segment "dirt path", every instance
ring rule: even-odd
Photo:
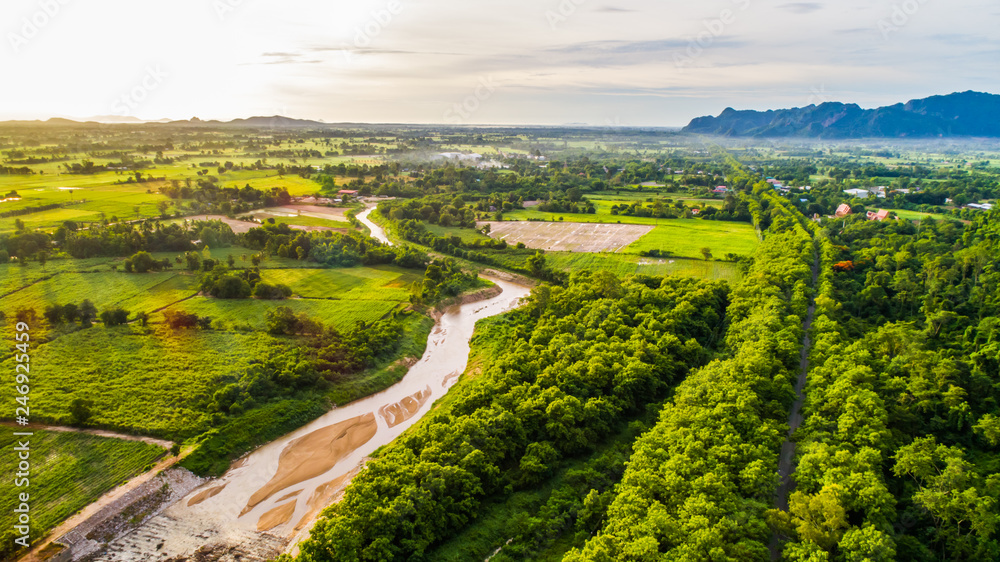
[[[84,433],[97,436],[132,441],[139,441],[159,446],[169,450],[174,444],[173,442],[144,436],[140,436],[116,433],[111,431],[96,429],[85,429],[63,426],[55,426],[40,424],[30,424],[26,426],[21,426],[9,421],[2,421],[0,425],[17,428],[21,431],[40,430],[63,432]]]
[[[792,407],[789,418],[789,431],[781,449],[778,470],[780,483],[775,493],[775,507],[784,511],[788,511],[789,496],[795,487],[792,478],[794,471],[795,442],[791,439],[803,420],[801,409],[805,399],[804,390],[806,384],[809,364],[808,358],[811,348],[810,332],[815,313],[815,296],[810,301],[806,318],[803,325],[804,335],[800,358],[800,371],[795,387],[796,399]],[[780,541],[777,535],[773,535],[769,548],[772,560],[780,560]],[[812,267],[812,287],[816,287],[818,282],[819,268],[819,259],[818,252],[814,247],[814,261]]]

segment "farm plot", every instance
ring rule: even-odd
[[[590,252],[616,251],[633,243],[653,230],[654,226],[621,224],[528,222],[505,221],[481,223],[477,226],[490,224],[490,237],[505,240],[511,244],[524,243],[527,247],[551,251]]]
[[[726,254],[751,255],[759,243],[754,227],[748,223],[717,221],[693,220],[665,220],[650,233],[624,248],[621,252],[635,254],[657,250],[671,256],[694,258],[703,258],[702,249],[707,247],[715,258],[722,259]]]
[[[70,405],[75,397],[91,401],[89,424],[120,431],[177,439],[187,438],[209,429],[217,412],[212,404],[212,396],[252,361],[278,354],[287,349],[289,340],[260,333],[242,333],[205,330],[171,330],[159,328],[152,331],[130,327],[105,328],[93,327],[66,334],[35,348],[32,357],[31,415],[34,421],[65,425],[71,421]],[[0,400],[13,404],[13,386],[0,386]],[[5,372],[13,372],[14,357],[9,357],[0,364]]]
[[[133,312],[156,310],[184,298],[192,296],[197,292],[197,277],[166,272],[160,273],[131,274],[105,271],[98,273],[64,273],[36,283],[0,299],[0,310],[15,311],[21,308],[33,308],[40,314],[48,304],[78,304],[87,298],[100,310],[117,306]]]
[[[385,266],[378,267],[365,267],[315,270],[311,269],[275,269],[262,271],[262,277],[266,283],[289,285],[297,296],[315,299],[331,299],[373,301],[390,301],[405,302],[409,300],[410,293],[409,288],[413,283],[421,281],[422,276],[411,270]]]
[[[83,433],[36,430],[30,438],[32,466],[30,484],[31,514],[31,540],[37,539],[71,515],[116,486],[144,471],[166,451],[162,448],[148,443],[100,437]],[[5,478],[0,484],[0,526],[9,531],[15,523],[13,510],[17,507],[17,496],[26,489],[15,487],[13,478]],[[17,470],[16,438],[7,430],[0,434],[0,470],[12,476]],[[4,550],[14,546],[12,538],[5,537],[0,553],[7,560],[12,551]]]
[[[640,256],[624,254],[586,254],[557,252],[546,254],[546,258],[553,267],[568,271],[591,270],[606,270],[620,276],[639,274],[659,276],[671,275],[698,278],[708,280],[724,280],[734,282],[738,280],[740,275],[736,264],[730,262],[684,259],[645,258]]]
[[[290,225],[307,226],[321,226],[337,228],[352,228],[346,217],[349,208],[336,208],[311,205],[288,205],[286,206],[266,208],[254,211],[250,214],[261,220],[265,220],[269,218],[274,218],[276,222],[284,222]]]
[[[254,330],[266,329],[265,318],[266,313],[280,307],[288,307],[296,313],[303,313],[339,330],[347,330],[354,327],[357,321],[369,323],[379,320],[401,305],[400,301],[365,300],[361,301],[310,299],[293,299],[273,301],[251,300],[227,300],[204,297],[197,297],[172,305],[168,310],[180,310],[225,323],[227,327],[248,328]]]

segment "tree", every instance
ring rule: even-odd
[[[49,324],[53,326],[62,322],[64,316],[63,313],[63,307],[56,304],[47,306],[43,315]]]
[[[175,330],[188,328],[192,328],[198,325],[198,316],[194,314],[188,313],[181,311],[168,309],[163,313],[167,324],[170,328]]]
[[[66,322],[71,323],[75,323],[79,317],[78,307],[74,304],[70,303],[62,306],[62,317]]]
[[[894,542],[890,536],[871,525],[867,525],[860,529],[853,528],[845,532],[839,544],[839,548],[845,562],[891,562],[896,560],[896,551]]]
[[[711,260],[712,258],[712,252],[711,248],[707,247],[700,248],[700,252],[703,256],[706,261]]]
[[[78,314],[82,327],[87,328],[91,327],[94,319],[96,318],[97,313],[97,309],[90,301],[85,299],[79,307]]]
[[[965,460],[964,451],[958,447],[949,447],[938,443],[934,437],[917,438],[910,444],[899,449],[896,455],[896,463],[893,470],[897,476],[910,475],[919,485],[919,489],[913,496],[914,502],[930,512],[950,547],[955,552],[962,550],[966,543],[962,539],[963,531],[970,531],[984,540],[989,538],[1000,525],[1000,475],[993,474],[987,480],[976,469],[974,465]]]
[[[989,444],[995,447],[1000,445],[1000,417],[990,414],[985,414],[978,422],[975,427],[975,431],[984,437]]]
[[[105,324],[106,327],[112,327],[126,324],[128,320],[128,311],[121,308],[116,308],[114,309],[106,310],[100,313],[101,322]]]
[[[72,425],[83,425],[89,420],[92,415],[91,407],[93,404],[90,400],[86,400],[81,398],[74,398],[71,402],[69,409],[71,422]]]
[[[164,264],[154,259],[150,253],[145,251],[139,251],[125,261],[125,272],[145,273],[152,270],[155,271],[161,270]]]

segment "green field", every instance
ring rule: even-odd
[[[71,303],[78,304],[87,298],[100,310],[119,306],[131,312],[150,312],[194,295],[197,291],[198,279],[196,275],[167,272],[133,274],[105,271],[97,273],[63,273],[46,280],[37,282],[0,300],[0,310],[15,311],[22,307],[33,308],[40,314],[46,305]]]
[[[31,477],[29,487],[15,487],[13,476],[17,470],[17,438],[11,435],[12,431],[6,430],[0,433],[0,470],[11,478],[4,478],[0,484],[0,526],[4,543],[0,549],[0,553],[7,554],[6,548],[13,546],[13,538],[8,534],[14,524],[14,509],[18,506],[17,497],[22,492],[29,492],[32,539],[41,537],[61,522],[121,483],[146,470],[165,452],[162,448],[148,443],[100,437],[83,433],[35,430],[30,438]]]
[[[367,267],[316,270],[304,269],[273,269],[262,271],[262,276],[266,283],[288,285],[296,295],[313,299],[328,299],[405,302],[409,300],[410,286],[421,281],[423,277],[414,271],[390,266]]]
[[[305,216],[296,216],[292,217],[273,217],[276,224],[287,224],[291,226],[298,226],[321,227],[347,229],[353,230],[354,226],[347,222],[330,220],[321,218]]]
[[[714,257],[720,260],[725,254],[750,255],[759,243],[755,229],[749,223],[718,221],[684,220],[663,221],[651,232],[622,250],[625,253],[636,253],[653,250],[668,251],[673,256],[696,258],[703,257],[700,250],[705,247],[710,248]]]
[[[63,335],[32,350],[31,414],[34,420],[60,424],[70,423],[69,405],[74,397],[93,401],[90,424],[122,431],[167,437],[172,439],[185,438],[207,430],[212,417],[208,407],[214,392],[225,383],[225,377],[256,360],[274,355],[292,344],[285,338],[276,338],[263,333],[244,333],[190,330],[171,331],[165,328],[149,331],[131,327],[105,328],[99,326]],[[12,387],[4,386],[0,388],[0,399],[13,404]],[[1,364],[5,372],[13,372],[13,358],[9,358]]]
[[[913,211],[900,209],[890,209],[890,212],[896,214],[899,218],[914,221],[923,220],[929,218],[936,220],[947,220],[950,218],[954,221],[954,217],[947,217],[946,215],[931,213],[925,213],[917,211]],[[875,209],[876,213],[880,209]]]
[[[483,240],[487,240],[490,238],[471,228],[447,227],[424,222],[423,224],[428,231],[436,236],[445,237],[457,236],[465,243]]]
[[[339,330],[351,329],[359,321],[369,323],[379,320],[400,306],[400,301],[389,301],[375,300],[357,301],[314,299],[294,299],[270,301],[254,300],[225,300],[206,297],[195,297],[171,306],[166,310],[180,310],[225,323],[227,328],[259,330],[265,329],[265,313],[280,307],[288,307],[296,313],[303,313]],[[162,320],[162,315],[155,315],[153,321]]]
[[[152,184],[114,184],[125,177],[109,172],[89,176],[31,176],[27,178],[16,176],[0,176],[0,189],[14,189],[21,196],[20,200],[0,203],[0,212],[52,204],[61,204],[65,207],[16,217],[0,219],[0,232],[14,231],[15,218],[22,220],[29,229],[40,228],[54,228],[69,220],[80,222],[95,222],[116,217],[122,220],[155,217],[160,214],[156,206],[157,201],[169,200],[166,196],[159,194]],[[140,208],[137,215],[135,207]]]
[[[597,254],[558,252],[549,252],[544,255],[552,266],[568,271],[583,270],[606,270],[621,276],[636,274],[658,276],[671,275],[713,280],[737,281],[740,275],[736,265],[730,262],[683,259],[647,258],[631,255],[601,253]]]
[[[548,213],[530,209],[513,211],[504,214],[505,220],[537,220],[588,223],[613,223],[647,225],[655,226],[654,230],[620,251],[624,253],[638,254],[643,251],[657,250],[670,252],[671,256],[690,258],[702,258],[701,248],[706,247],[710,248],[714,257],[720,260],[725,254],[750,255],[759,242],[752,224],[739,222],[677,219],[659,219],[647,217],[633,217],[609,214],[612,205],[630,202],[624,199],[594,199],[596,214]],[[712,203],[718,206],[721,202],[713,200],[681,199],[688,205]]]

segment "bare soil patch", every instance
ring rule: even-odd
[[[523,243],[530,248],[548,251],[565,251],[583,253],[614,252],[633,243],[653,230],[653,226],[645,225],[557,222],[515,221],[478,223],[478,228],[489,223],[491,238],[506,240],[510,244]]]
[[[374,437],[377,431],[376,419],[372,412],[321,429],[290,442],[280,455],[277,472],[271,480],[251,496],[245,509],[244,514],[277,492],[296,484],[323,474],[331,469],[343,458]]]

